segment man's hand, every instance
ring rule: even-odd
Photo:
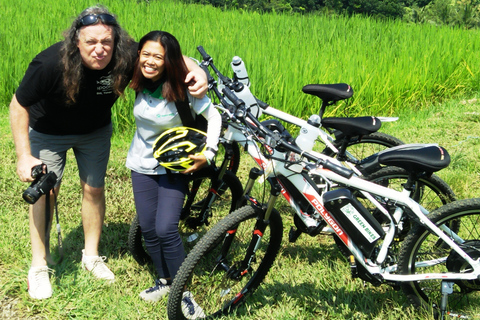
[[[208,84],[206,79],[205,77],[205,73],[200,68],[200,72],[197,70],[192,71],[188,73],[186,79],[185,78],[185,83],[189,84],[188,89],[190,93],[193,97],[198,98],[200,99],[204,97],[207,92],[208,88]]]
[[[184,60],[186,65],[189,72],[186,77],[185,83],[189,85],[188,88],[189,91],[192,96],[200,99],[204,97],[207,92],[208,88],[208,82],[206,73],[191,59],[185,56],[184,55]]]
[[[18,159],[17,166],[17,173],[19,177],[22,182],[31,182],[35,179],[32,178],[32,168],[37,165],[41,165],[42,161],[32,156],[28,155],[29,156],[23,156]]]

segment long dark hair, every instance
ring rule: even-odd
[[[87,15],[94,14],[109,14],[113,16],[106,7],[98,5],[85,9],[73,22],[70,28],[64,32],[65,39],[60,52],[63,69],[63,82],[67,98],[67,103],[71,104],[75,103],[83,78],[83,68],[82,59],[77,45],[79,37],[79,30],[78,26],[80,19]],[[113,86],[114,93],[119,96],[123,95],[124,90],[128,83],[133,61],[135,57],[132,48],[134,41],[125,30],[123,30],[117,22],[117,24],[109,25],[112,29],[114,37],[114,46],[112,59],[111,63],[115,63],[112,70]]]
[[[161,44],[165,51],[164,60],[164,70],[161,79],[164,82],[162,92],[162,96],[169,101],[183,101],[186,97],[186,87],[185,80],[188,70],[183,57],[179,43],[175,37],[168,32],[160,31],[152,31],[141,38],[138,48],[139,53],[141,51],[146,42],[151,41],[157,42]],[[129,86],[137,92],[141,91],[144,89],[148,79],[143,76],[139,62],[139,57],[137,57],[133,77]]]

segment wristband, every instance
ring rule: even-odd
[[[209,151],[213,153],[214,155],[215,156],[217,152],[217,150],[216,150],[211,147],[207,147],[205,151]]]
[[[207,161],[207,163],[209,166],[212,162],[212,161],[216,154],[216,150],[210,147],[207,147],[203,154],[204,154],[205,157]]]

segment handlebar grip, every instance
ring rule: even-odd
[[[211,56],[207,54],[203,47],[204,46],[198,46],[197,49],[201,55],[203,59],[203,60],[207,61],[211,61],[212,60]]]
[[[207,77],[207,82],[210,84],[214,82],[215,80],[211,75],[209,71],[208,67],[201,63],[199,66],[205,73]]]
[[[332,171],[336,173],[341,176],[349,179],[353,175],[353,171],[345,167],[344,167],[334,164],[331,162],[327,160],[325,160],[322,165],[324,168]]]
[[[243,100],[239,99],[229,88],[225,87],[222,91],[223,93],[237,108],[245,104]]]
[[[269,108],[269,104],[264,102],[261,100],[255,97],[255,99],[259,107],[265,110],[268,106]]]

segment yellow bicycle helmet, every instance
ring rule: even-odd
[[[153,156],[159,163],[159,164],[168,169],[176,171],[183,171],[191,167],[194,161],[187,157],[191,154],[202,154],[206,148],[206,141],[207,137],[206,133],[197,129],[188,127],[177,127],[164,131],[156,140],[153,145]]]

